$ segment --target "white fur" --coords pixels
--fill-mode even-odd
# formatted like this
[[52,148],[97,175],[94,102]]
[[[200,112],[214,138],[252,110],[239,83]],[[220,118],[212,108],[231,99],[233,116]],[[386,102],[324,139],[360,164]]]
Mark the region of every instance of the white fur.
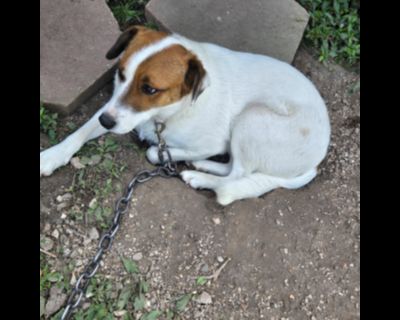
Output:
[[[315,177],[318,165],[326,155],[330,136],[329,120],[325,104],[313,84],[297,70],[288,64],[266,56],[232,51],[213,44],[196,42],[175,34],[164,39],[140,51],[130,59],[126,74],[127,80],[122,84],[116,79],[113,97],[89,122],[61,143],[41,153],[40,175],[49,175],[58,167],[65,164],[85,142],[107,132],[100,125],[97,119],[102,112],[106,111],[116,116],[117,124],[111,131],[117,133],[126,133],[136,128],[141,138],[156,143],[153,120],[163,120],[167,127],[162,134],[169,147],[173,159],[177,161],[192,161],[196,169],[209,172],[189,171],[182,172],[183,180],[195,188],[208,188],[216,191],[218,203],[225,205],[239,199],[257,197],[276,188],[298,188],[308,183]],[[206,71],[206,78],[203,84],[203,91],[193,104],[190,95],[169,106],[151,109],[145,112],[136,112],[120,103],[120,98],[133,78],[136,69],[143,60],[175,43],[179,43],[196,55]],[[227,152],[232,156],[229,164],[222,164],[206,160],[211,156]],[[153,146],[147,152],[148,159],[153,163],[158,163],[157,148]]]

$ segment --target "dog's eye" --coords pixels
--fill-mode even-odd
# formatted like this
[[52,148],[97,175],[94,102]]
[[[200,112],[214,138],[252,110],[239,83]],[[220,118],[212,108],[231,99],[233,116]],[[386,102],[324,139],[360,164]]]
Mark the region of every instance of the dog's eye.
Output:
[[158,92],[158,90],[154,88],[147,84],[144,84],[141,88],[142,92],[147,95],[153,95]]

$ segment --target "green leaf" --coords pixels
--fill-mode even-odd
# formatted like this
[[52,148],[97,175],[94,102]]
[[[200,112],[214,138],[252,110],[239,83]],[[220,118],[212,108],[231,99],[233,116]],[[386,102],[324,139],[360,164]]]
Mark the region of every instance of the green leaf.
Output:
[[179,312],[183,311],[186,307],[190,300],[191,300],[192,296],[191,294],[187,294],[183,296],[176,302],[176,310]]
[[123,317],[123,320],[133,320],[132,315],[131,317],[130,313],[126,313]]
[[123,310],[127,303],[129,299],[132,294],[131,290],[132,289],[129,288],[125,289],[120,293],[117,304],[117,309],[119,310]]
[[59,273],[53,273],[48,276],[47,280],[54,283],[54,282],[58,282],[62,280],[63,278],[63,276]]
[[139,283],[139,291],[142,293],[147,293],[149,289],[148,284],[146,281],[141,280]]
[[154,320],[158,318],[161,314],[161,312],[157,310],[153,310],[155,311],[152,311],[148,313],[143,315],[140,319],[141,320]]
[[135,262],[129,259],[122,257],[121,258],[121,259],[125,268],[128,273],[134,274],[138,274],[140,271],[138,267]]
[[170,310],[168,309],[166,312],[166,319],[168,320],[172,320],[174,315],[174,313]]
[[138,311],[144,308],[145,303],[145,299],[141,294],[140,296],[135,298],[134,303],[134,308],[137,312]]
[[133,320],[132,315],[131,317],[130,313],[126,312],[128,313],[125,313],[124,317],[123,315],[123,320]]
[[207,281],[207,279],[203,276],[201,276],[197,278],[196,283],[198,285],[204,285]]

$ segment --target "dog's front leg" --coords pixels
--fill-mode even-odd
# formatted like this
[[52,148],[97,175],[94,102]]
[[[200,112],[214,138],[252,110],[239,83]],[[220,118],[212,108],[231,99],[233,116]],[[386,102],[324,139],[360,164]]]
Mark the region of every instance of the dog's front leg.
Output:
[[[215,155],[219,153],[219,151],[210,149],[206,151],[202,152],[191,150],[175,148],[168,148],[170,154],[173,161],[188,161],[203,160]],[[158,156],[158,146],[152,146],[147,150],[146,155],[147,159],[153,164],[159,164],[160,160]],[[166,154],[164,154],[164,159],[168,158]]]
[[52,174],[54,170],[68,163],[74,154],[88,141],[106,133],[108,130],[102,127],[98,119],[106,107],[103,107],[84,125],[60,143],[40,153],[40,176],[47,176]]

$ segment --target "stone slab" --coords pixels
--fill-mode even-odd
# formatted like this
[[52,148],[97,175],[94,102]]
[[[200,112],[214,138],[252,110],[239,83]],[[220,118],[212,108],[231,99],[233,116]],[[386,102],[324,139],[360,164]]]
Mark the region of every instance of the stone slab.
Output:
[[264,54],[291,63],[301,41],[309,16],[305,9],[293,0],[195,0],[151,0],[146,7],[146,18],[150,21],[159,25],[161,29],[178,33],[194,40],[215,43],[234,50]]
[[105,84],[112,78],[112,69],[114,62],[106,60],[105,55],[120,33],[118,25],[105,1],[73,0],[40,0],[40,98],[43,103],[58,112],[67,114],[71,112]]

